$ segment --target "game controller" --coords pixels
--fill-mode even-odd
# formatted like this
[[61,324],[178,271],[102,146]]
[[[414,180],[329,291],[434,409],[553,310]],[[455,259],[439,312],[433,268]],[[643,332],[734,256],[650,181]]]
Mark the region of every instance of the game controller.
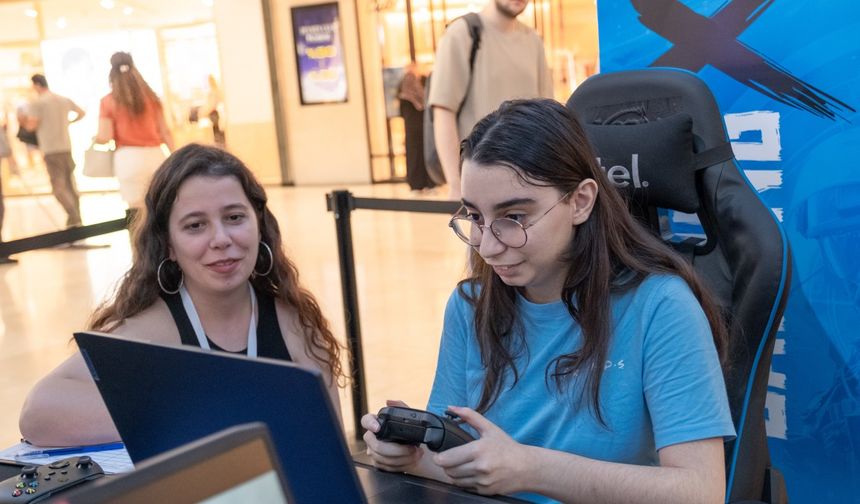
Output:
[[419,445],[424,442],[431,451],[439,452],[462,445],[476,439],[463,429],[453,420],[456,416],[446,411],[447,417],[442,417],[430,412],[402,407],[383,407],[377,415],[380,427],[376,435],[377,439],[403,444]]
[[23,466],[20,474],[0,482],[0,504],[15,503],[32,503],[42,501],[61,491],[86,481],[102,477],[104,473],[101,467],[88,456],[82,456],[69,458],[38,466],[32,465]]

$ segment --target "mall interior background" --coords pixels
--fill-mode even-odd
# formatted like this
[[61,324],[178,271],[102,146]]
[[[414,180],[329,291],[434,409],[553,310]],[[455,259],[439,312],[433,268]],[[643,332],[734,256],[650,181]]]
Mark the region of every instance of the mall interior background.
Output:
[[[214,141],[207,111],[213,81],[221,97],[220,111],[229,149],[247,162],[265,183],[305,185],[403,182],[405,174],[404,125],[397,106],[396,89],[405,67],[413,62],[423,74],[431,71],[436,45],[447,23],[466,12],[481,10],[482,0],[360,0],[336,2],[348,98],[342,103],[302,104],[290,12],[299,7],[324,3],[292,0],[38,0],[34,1],[0,1],[0,124],[6,124],[20,171],[15,175],[5,162],[0,173],[6,197],[50,193],[50,186],[41,159],[13,137],[18,128],[15,111],[33,98],[29,77],[35,73],[45,73],[52,90],[73,99],[88,112],[86,118],[70,126],[74,156],[79,166],[97,128],[99,99],[108,92],[109,55],[118,50],[130,51],[145,78],[164,102],[167,118],[178,143]],[[578,82],[597,71],[597,27],[595,0],[535,0],[519,18],[542,35],[553,74],[556,98],[564,101]],[[85,177],[76,173],[81,192],[115,191],[116,180]],[[15,239],[13,227],[6,227],[4,239]]]

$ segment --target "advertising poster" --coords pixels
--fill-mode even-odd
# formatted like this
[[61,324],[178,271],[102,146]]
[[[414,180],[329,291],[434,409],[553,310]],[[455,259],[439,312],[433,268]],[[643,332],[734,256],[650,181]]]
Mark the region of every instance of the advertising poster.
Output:
[[297,60],[297,69],[299,81],[301,104],[340,103],[347,101],[347,81],[337,3],[291,7],[292,27]]
[[855,0],[804,2],[783,0],[597,0],[601,72],[662,66],[685,68],[706,81],[719,103],[736,158],[760,196],[782,222],[792,247],[794,266],[789,302],[779,331],[769,381],[766,415],[772,463],[784,473],[791,503],[860,502],[860,165],[856,162],[860,149],[860,6]]

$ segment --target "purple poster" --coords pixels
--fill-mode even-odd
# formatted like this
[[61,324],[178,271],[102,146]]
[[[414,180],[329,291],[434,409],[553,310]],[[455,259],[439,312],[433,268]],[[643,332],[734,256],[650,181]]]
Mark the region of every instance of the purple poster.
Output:
[[292,26],[296,53],[301,102],[303,104],[342,103],[347,101],[347,83],[339,21],[338,4],[334,2],[323,4],[295,7],[291,8]]

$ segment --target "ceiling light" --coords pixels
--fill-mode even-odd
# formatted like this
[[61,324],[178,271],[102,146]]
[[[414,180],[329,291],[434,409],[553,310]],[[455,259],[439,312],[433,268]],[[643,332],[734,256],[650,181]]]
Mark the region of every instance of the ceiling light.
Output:
[[101,7],[102,7],[109,10],[114,8],[115,4],[114,0],[101,0],[100,3]]
[[208,7],[212,7],[214,4],[214,0],[201,0],[201,1],[204,5]]
[[34,9],[30,8],[31,9],[26,9],[24,13],[27,17],[34,18],[38,17],[38,13],[39,12]]
[[133,7],[129,6],[125,6],[122,11],[124,15],[128,16],[132,14],[133,14],[134,10]]
[[67,26],[67,21],[65,17],[59,17],[56,22],[56,24],[57,28],[62,29],[66,28]]

